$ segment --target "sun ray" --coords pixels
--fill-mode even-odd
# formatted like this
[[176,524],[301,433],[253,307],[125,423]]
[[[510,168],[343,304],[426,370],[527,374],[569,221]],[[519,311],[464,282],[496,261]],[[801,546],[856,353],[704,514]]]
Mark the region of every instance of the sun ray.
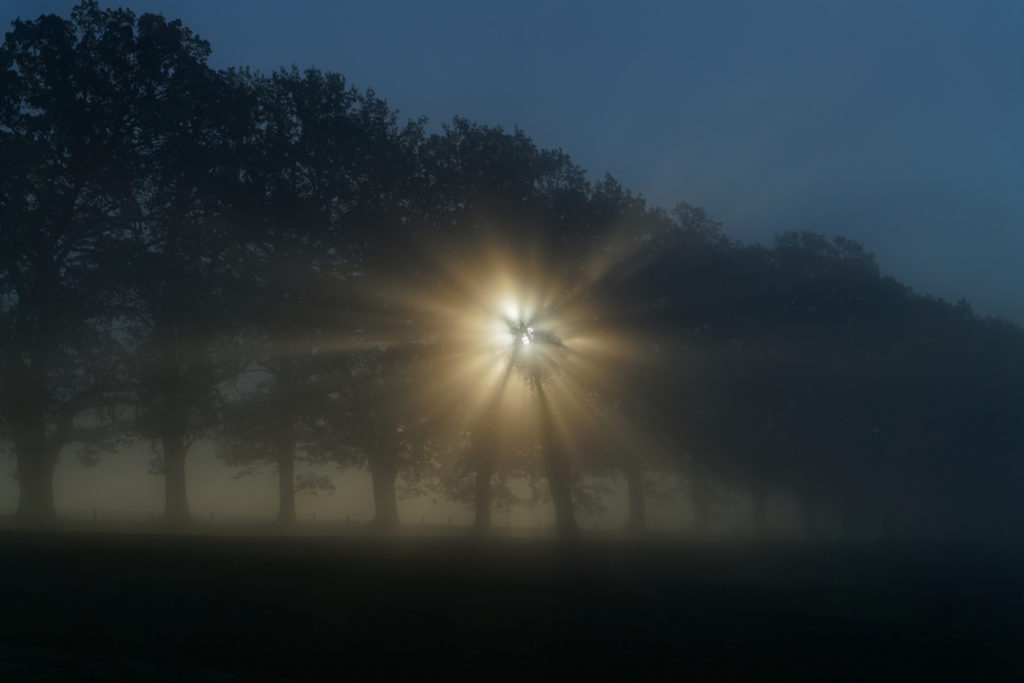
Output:
[[361,278],[348,300],[348,318],[360,323],[326,336],[320,346],[327,352],[361,354],[406,349],[415,360],[415,383],[397,385],[394,397],[455,442],[463,435],[488,433],[488,442],[505,456],[547,442],[554,444],[572,461],[582,462],[595,442],[623,450],[638,437],[621,414],[613,422],[596,416],[592,397],[597,393],[627,401],[621,373],[639,364],[637,334],[611,321],[628,317],[627,311],[609,309],[610,301],[601,302],[600,285],[639,257],[638,241],[625,226],[617,226],[615,232],[575,259],[550,260],[547,250],[482,233],[477,243],[456,248],[439,242],[409,261],[417,264],[414,269]]

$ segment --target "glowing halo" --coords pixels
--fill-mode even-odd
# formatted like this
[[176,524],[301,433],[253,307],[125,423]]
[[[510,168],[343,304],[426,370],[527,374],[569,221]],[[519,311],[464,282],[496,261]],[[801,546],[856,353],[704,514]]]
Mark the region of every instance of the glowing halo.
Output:
[[[614,326],[614,300],[602,301],[601,279],[616,271],[605,250],[590,254],[582,250],[573,260],[546,259],[542,250],[527,250],[506,241],[486,238],[461,248],[456,259],[443,247],[416,255],[417,269],[393,272],[361,282],[368,301],[378,302],[366,312],[366,330],[349,343],[356,348],[414,346],[415,363],[406,380],[395,382],[392,391],[412,420],[432,425],[438,443],[464,444],[466,439],[483,438],[499,460],[529,459],[546,438],[555,438],[566,457],[583,460],[593,450],[592,439],[600,432],[626,450],[645,436],[626,422],[597,416],[591,405],[595,394],[617,395],[622,393],[621,369],[639,362],[636,350],[643,347],[626,328]],[[436,457],[449,464],[464,461],[468,452],[463,445],[440,448]]]

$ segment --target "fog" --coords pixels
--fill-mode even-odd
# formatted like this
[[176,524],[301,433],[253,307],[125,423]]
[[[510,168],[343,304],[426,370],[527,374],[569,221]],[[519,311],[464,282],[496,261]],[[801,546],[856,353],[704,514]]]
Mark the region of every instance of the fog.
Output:
[[[70,458],[62,460],[55,471],[54,488],[57,516],[83,529],[139,529],[123,523],[151,522],[161,516],[165,505],[163,482],[149,472],[150,448],[137,448],[111,453],[87,470]],[[275,530],[267,525],[275,520],[278,510],[277,474],[270,470],[239,476],[237,470],[218,461],[209,444],[198,444],[190,454],[187,481],[191,506],[204,531],[215,531],[220,522],[253,524],[252,530],[261,533]],[[366,525],[374,519],[369,473],[362,471],[339,473],[335,467],[321,466],[301,470],[330,476],[336,488],[335,492],[298,496],[295,511],[306,532],[313,532],[318,521],[322,529],[360,534],[373,533]],[[474,515],[469,506],[439,498],[416,497],[400,500],[399,515],[408,524],[407,535],[442,533],[473,526]],[[495,514],[496,529],[512,535],[551,535],[554,518],[550,504],[527,508],[523,507]],[[611,478],[604,483],[611,489],[602,499],[606,509],[601,514],[580,514],[580,525],[586,529],[617,533],[626,522],[628,500],[625,482]],[[655,501],[648,505],[648,524],[653,533],[686,534],[693,526],[693,516],[682,494],[677,501]],[[726,538],[745,538],[752,534],[750,501],[738,499],[720,509],[712,523],[713,532]],[[800,537],[804,530],[794,502],[779,496],[770,503],[769,514],[774,536],[781,538]],[[0,478],[0,515],[13,515],[18,504],[17,481],[12,477]]]
[[1024,573],[1024,313],[1017,283],[1022,257],[1020,34],[1024,13],[1016,4],[829,4],[545,5],[180,4],[139,0],[135,9],[53,1],[4,5],[12,21],[0,50],[0,580],[0,680],[320,680],[422,676],[567,680],[614,672],[633,678],[749,679],[1020,678]]

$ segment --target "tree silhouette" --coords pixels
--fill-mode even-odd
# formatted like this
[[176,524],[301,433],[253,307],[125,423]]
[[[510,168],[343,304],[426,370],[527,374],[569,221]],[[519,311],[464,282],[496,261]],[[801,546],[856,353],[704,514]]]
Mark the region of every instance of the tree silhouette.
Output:
[[336,338],[352,321],[345,290],[379,241],[386,241],[388,227],[399,223],[403,213],[402,189],[409,175],[406,157],[421,131],[416,123],[400,129],[394,114],[371,92],[359,94],[334,73],[279,71],[268,78],[239,71],[231,75],[253,91],[258,120],[243,160],[244,185],[239,198],[247,206],[247,255],[251,268],[244,317],[261,334],[261,352],[256,362],[267,375],[265,390],[250,409],[262,407],[262,421],[275,424],[274,459],[279,475],[279,520],[288,524],[295,519],[293,475],[300,406],[308,406],[308,392],[337,350]]
[[[131,198],[135,210],[125,256],[131,267],[123,287],[133,295],[129,326],[134,338],[134,362],[138,385],[134,401],[139,411],[134,427],[142,436],[160,442],[161,454],[157,469],[165,476],[165,520],[172,524],[185,524],[190,518],[185,485],[185,458],[190,445],[216,427],[221,396],[218,385],[237,376],[246,363],[243,325],[237,310],[239,284],[250,263],[243,249],[237,209],[230,201],[239,181],[233,166],[239,162],[236,138],[245,132],[246,121],[236,116],[237,106],[246,104],[245,94],[207,68],[200,58],[204,53],[176,65],[161,67],[174,72],[162,90],[154,90],[154,100],[143,102],[150,124],[138,133],[135,147],[140,157],[130,182]],[[161,37],[165,44],[181,51],[188,50],[189,35],[180,31]]]
[[126,237],[141,219],[130,190],[140,166],[140,130],[143,137],[158,105],[172,84],[175,68],[186,69],[204,58],[208,47],[176,23],[149,14],[139,18],[127,10],[101,11],[95,2],[84,2],[73,10],[69,21],[49,14],[35,21],[16,21],[0,52],[2,67],[0,153],[5,160],[0,217],[4,329],[2,377],[4,418],[15,442],[20,492],[18,515],[26,522],[46,522],[55,518],[51,479],[60,450],[74,437],[81,414],[109,402],[123,390],[124,373],[116,368],[125,339],[115,331],[125,314],[123,293],[115,287]]
[[[1010,522],[1022,509],[1016,492],[1024,413],[1024,343],[1020,327],[914,291],[882,273],[872,254],[851,240],[808,232],[783,232],[768,246],[735,243],[704,210],[682,202],[669,212],[649,205],[609,176],[593,182],[562,150],[539,148],[522,130],[485,126],[457,117],[429,136],[423,120],[404,122],[375,92],[354,90],[338,73],[291,69],[265,75],[245,69],[212,70],[205,62],[211,48],[178,22],[82,2],[68,17],[15,22],[0,52],[0,430],[17,459],[20,519],[29,524],[54,520],[53,476],[59,453],[76,442],[90,463],[117,439],[136,435],[160,444],[168,521],[189,519],[184,466],[190,443],[216,435],[224,460],[245,470],[267,462],[278,469],[280,521],[294,522],[297,460],[369,468],[379,525],[397,525],[399,495],[429,492],[473,505],[479,530],[489,527],[492,507],[520,502],[508,481],[522,478],[534,486],[533,504],[551,499],[561,533],[576,534],[576,511],[601,509],[604,479],[621,472],[630,498],[629,529],[645,525],[645,481],[680,478],[699,533],[708,533],[718,503],[737,494],[750,499],[753,530],[767,534],[770,502],[777,494],[799,502],[812,532],[969,537],[1019,533]],[[440,397],[446,374],[466,351],[451,322],[478,284],[452,285],[479,276],[481,245],[543,272],[547,296],[536,320],[508,320],[510,341],[534,333],[538,354],[510,353],[497,389]],[[620,353],[588,356],[545,323],[570,318],[576,332],[614,337]],[[535,414],[517,426],[501,414],[501,392],[512,383],[531,392]],[[327,485],[309,473],[300,486]]]

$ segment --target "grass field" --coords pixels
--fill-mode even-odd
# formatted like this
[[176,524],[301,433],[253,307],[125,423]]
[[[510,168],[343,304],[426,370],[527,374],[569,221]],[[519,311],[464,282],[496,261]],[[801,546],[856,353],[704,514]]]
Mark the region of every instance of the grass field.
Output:
[[675,680],[1023,680],[1024,672],[1024,553],[1011,548],[928,545],[752,543],[586,538],[568,548],[549,539],[429,537],[362,538],[327,534],[298,537],[215,534],[184,536],[138,533],[0,533],[0,680],[187,680],[191,681],[368,680],[398,673],[403,681],[445,672],[481,680],[662,680],[667,673]]

